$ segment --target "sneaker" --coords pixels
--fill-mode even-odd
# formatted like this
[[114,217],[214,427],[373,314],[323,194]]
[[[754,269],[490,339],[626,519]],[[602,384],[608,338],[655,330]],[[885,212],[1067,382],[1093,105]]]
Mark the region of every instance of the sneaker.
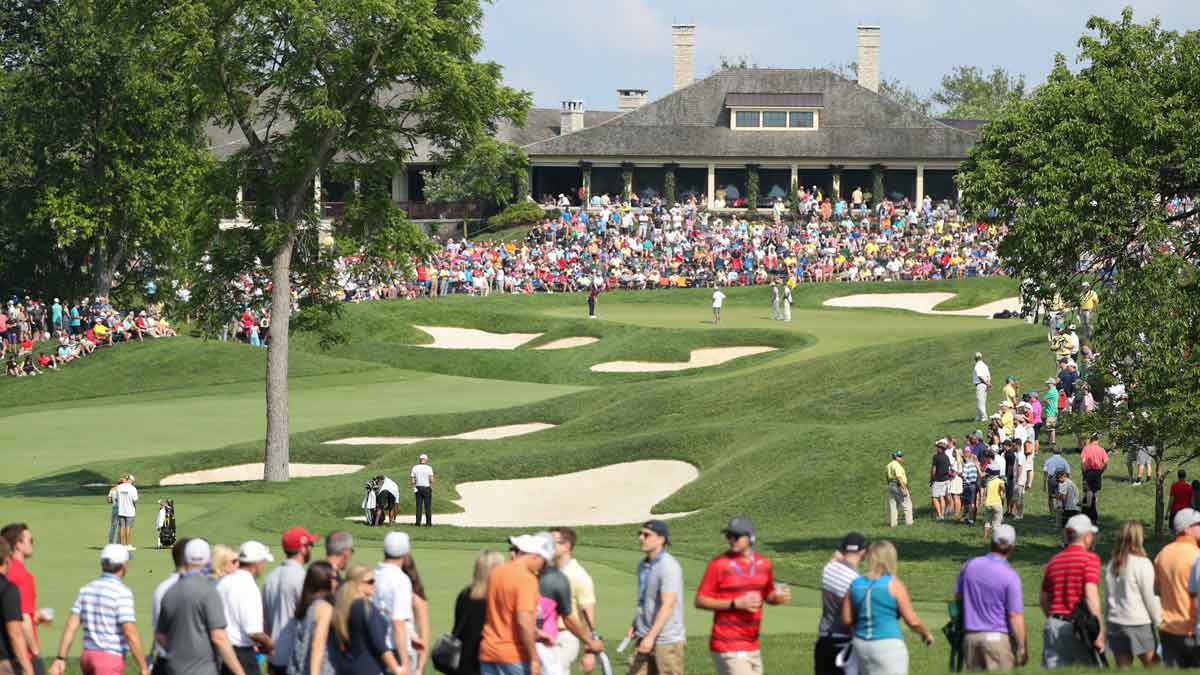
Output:
[[131,545],[128,545],[125,547],[127,551],[133,551],[137,549],[135,547]]

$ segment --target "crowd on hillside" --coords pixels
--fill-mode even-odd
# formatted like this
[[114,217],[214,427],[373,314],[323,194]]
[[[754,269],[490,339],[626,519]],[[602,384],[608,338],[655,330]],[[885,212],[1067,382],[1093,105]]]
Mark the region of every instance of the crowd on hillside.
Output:
[[22,300],[14,295],[0,309],[0,334],[3,344],[0,354],[5,360],[6,377],[31,377],[55,370],[66,364],[94,353],[97,349],[149,338],[171,337],[176,334],[170,323],[156,309],[122,310],[114,308],[107,298],[99,296],[66,303],[55,297],[51,303],[27,296]]
[[996,250],[1005,227],[961,221],[948,203],[935,205],[928,197],[917,208],[906,201],[884,201],[872,210],[863,203],[860,189],[849,200],[824,198],[816,189],[801,192],[797,208],[789,209],[779,199],[762,220],[750,220],[743,214],[726,214],[702,208],[695,198],[669,206],[656,198],[642,205],[596,202],[592,209],[563,210],[559,217],[534,226],[521,242],[448,240],[427,260],[416,261],[413,279],[374,280],[344,264],[339,280],[348,300],[464,294],[570,292],[601,285],[606,288],[639,289],[682,287],[723,287],[766,283],[771,279],[786,279],[789,284],[836,281],[947,279],[1005,274]]

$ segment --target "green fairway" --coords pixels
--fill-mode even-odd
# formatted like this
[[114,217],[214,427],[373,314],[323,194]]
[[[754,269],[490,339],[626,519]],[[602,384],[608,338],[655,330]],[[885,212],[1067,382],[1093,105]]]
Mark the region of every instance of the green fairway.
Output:
[[[456,485],[471,481],[546,476],[641,459],[677,459],[696,465],[700,477],[654,507],[656,512],[694,512],[671,523],[674,551],[684,562],[689,598],[708,558],[721,549],[720,527],[732,514],[751,514],[759,525],[759,550],[774,559],[777,577],[795,586],[795,606],[767,611],[765,658],[770,672],[807,672],[816,628],[820,569],[848,529],[897,542],[901,572],[927,625],[940,629],[959,565],[986,550],[981,528],[932,522],[924,476],[935,438],[973,431],[972,353],[983,351],[997,383],[1010,373],[1036,390],[1051,370],[1044,329],[1016,321],[922,315],[896,310],[826,308],[820,303],[836,295],[876,292],[960,292],[944,308],[973,306],[1016,294],[1013,281],[987,279],[921,284],[805,285],[797,288],[792,324],[769,321],[769,294],[761,288],[731,288],[720,327],[710,324],[710,290],[617,292],[601,295],[598,321],[586,320],[582,295],[463,297],[346,306],[342,320],[351,340],[326,352],[303,333],[293,340],[291,457],[294,461],[363,463],[359,474],[278,484],[248,483],[161,489],[152,485],[165,474],[261,460],[263,425],[261,352],[245,346],[180,341],[138,388],[137,379],[103,360],[119,356],[135,368],[137,351],[167,350],[159,344],[113,349],[72,374],[69,388],[48,376],[31,388],[10,380],[0,387],[0,399],[10,401],[0,439],[23,450],[10,459],[0,502],[6,517],[33,520],[41,553],[31,566],[46,585],[46,604],[64,610],[76,588],[90,577],[108,524],[103,487],[85,487],[129,470],[138,475],[143,495],[131,581],[142,608],[167,566],[165,552],[150,551],[153,499],[170,494],[180,510],[180,532],[229,543],[257,537],[277,550],[280,531],[298,523],[322,533],[339,527],[354,531],[359,558],[375,562],[383,532],[344,520],[358,513],[363,478],[380,472],[403,478],[419,452],[429,452],[438,472],[434,512],[453,511]],[[482,546],[500,547],[513,528],[437,528],[412,531],[416,555],[431,594],[435,632],[447,629],[452,598],[467,581],[473,556]],[[581,527],[580,557],[598,581],[601,632],[619,637],[633,613],[637,555],[630,525]],[[1058,548],[1042,488],[1030,491],[1013,565],[1022,576],[1033,654],[1041,654],[1037,589],[1043,564]],[[655,374],[592,373],[589,366],[611,360],[682,361],[697,347],[765,345],[777,350],[710,368]],[[1100,551],[1106,560],[1120,520],[1151,515],[1153,487],[1131,488],[1120,480],[1124,464],[1115,456],[1101,498]],[[449,351],[419,347],[431,339],[412,324],[545,334],[518,349]],[[541,421],[557,427],[526,436],[486,441],[432,440],[417,446],[325,446],[341,436],[443,436],[478,427]],[[895,531],[885,528],[883,468],[893,446],[907,451],[918,523]],[[704,639],[711,617],[689,609],[689,674],[710,668]],[[913,643],[913,673],[944,670],[946,645],[928,650]],[[590,346],[552,351],[532,347],[569,335],[598,337]],[[119,375],[129,384],[100,396],[96,390]],[[190,356],[212,365],[177,371]],[[1074,439],[1062,432],[1059,443],[1074,447]],[[401,499],[402,512],[412,514],[411,500]]]

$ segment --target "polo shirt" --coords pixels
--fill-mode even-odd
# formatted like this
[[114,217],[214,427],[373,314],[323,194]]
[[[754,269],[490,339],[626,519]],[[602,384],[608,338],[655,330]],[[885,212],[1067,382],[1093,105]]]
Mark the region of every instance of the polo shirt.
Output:
[[432,483],[433,470],[431,466],[427,464],[417,464],[411,468],[410,475],[413,480],[416,487],[431,487]]
[[1195,615],[1188,585],[1193,565],[1200,554],[1200,549],[1193,538],[1186,534],[1180,534],[1175,541],[1162,548],[1154,561],[1156,591],[1162,603],[1162,622],[1159,627],[1160,631],[1179,636],[1192,635],[1194,631]]
[[[727,602],[752,592],[757,592],[765,600],[774,587],[773,570],[770,560],[752,550],[749,560],[739,554],[726,552],[712,559],[707,567],[697,592],[701,595]],[[744,651],[758,651],[760,647],[759,636],[763,608],[756,611],[737,609],[724,609],[715,611],[709,646],[711,651],[722,653]]]
[[244,569],[239,569],[221,578],[217,584],[216,588],[224,607],[227,626],[227,634],[233,647],[253,647],[250,635],[264,632],[264,624],[262,598],[254,577],[250,572]]
[[[179,572],[172,572],[167,578],[158,585],[152,595],[152,626],[157,626],[159,617],[161,610],[163,598],[166,594],[178,581],[180,577]],[[157,641],[154,641],[155,652],[159,655],[164,658],[169,655]]]
[[1170,490],[1171,502],[1170,511],[1175,512],[1190,507],[1193,497],[1193,489],[1187,481],[1183,480],[1179,480],[1171,485]]
[[819,625],[819,636],[824,637],[849,637],[848,631],[841,625],[841,610],[844,598],[854,580],[860,576],[858,570],[843,560],[832,560],[824,566],[821,577],[822,609]]
[[1069,469],[1069,462],[1060,454],[1056,453],[1047,459],[1043,466],[1043,473],[1052,478],[1056,475],[1058,469],[1063,468]]
[[480,661],[490,663],[530,663],[535,656],[524,652],[524,647],[517,636],[516,612],[536,613],[539,596],[537,577],[518,559],[498,566],[490,573],[488,587],[485,620],[479,654]]
[[662,593],[675,593],[675,602],[669,617],[656,638],[656,644],[672,644],[686,641],[683,606],[684,583],[682,569],[677,560],[667,551],[663,550],[655,559],[642,558],[638,565],[638,609],[634,619],[634,630],[637,635],[643,636],[648,633],[663,602]]
[[955,584],[955,593],[963,598],[965,631],[1009,633],[1008,615],[1012,613],[1023,613],[1023,602],[1020,577],[1011,567],[1005,557],[992,553],[970,560],[964,565]]
[[1068,477],[1059,483],[1058,489],[1058,493],[1064,496],[1063,505],[1064,511],[1073,511],[1078,510],[1078,499],[1079,495],[1077,485]]
[[265,578],[263,592],[264,629],[275,641],[284,627],[293,617],[302,592],[306,572],[303,565],[291,559],[286,559]]
[[136,503],[139,497],[138,492],[135,486],[128,482],[116,486],[115,499],[117,506],[117,516],[134,518],[136,514]]
[[166,645],[170,655],[167,665],[167,675],[218,675],[217,659],[210,635],[212,630],[225,628],[227,622],[221,599],[212,581],[207,577],[197,572],[191,572],[181,576],[175,584],[165,593],[155,631],[166,636]]
[[123,624],[136,622],[133,594],[118,576],[106,573],[81,588],[72,608],[71,613],[79,617],[83,632],[83,647],[85,651],[95,650],[123,654],[128,650],[121,628]]
[[581,620],[580,614],[583,606],[590,605],[595,605],[597,601],[595,593],[593,580],[584,568],[576,559],[572,558],[566,565],[559,569],[568,580],[571,594],[572,614]]
[[1108,454],[1098,443],[1090,442],[1084,446],[1081,452],[1081,462],[1083,470],[1103,470],[1108,462]]
[[933,480],[936,482],[942,482],[950,480],[951,465],[950,461],[945,452],[939,451],[934,455],[932,462],[933,472]]
[[548,566],[543,569],[538,578],[539,588],[539,605],[541,609],[541,620],[540,629],[549,636],[552,640],[556,640],[558,635],[558,618],[568,616],[573,612],[570,584],[568,579],[556,567]]
[[999,508],[1003,506],[1003,497],[1005,493],[1005,481],[997,475],[987,480],[986,484],[984,506],[989,507]]
[[1043,415],[1045,418],[1058,417],[1058,406],[1059,394],[1057,390],[1054,386],[1050,386],[1046,393],[1042,396],[1043,406]]
[[1041,587],[1042,592],[1050,594],[1049,612],[1053,615],[1070,615],[1079,600],[1083,597],[1085,583],[1100,584],[1100,558],[1096,553],[1089,551],[1079,544],[1070,544],[1050,559],[1046,566]]
[[[409,640],[404,646],[405,652],[410,649],[414,626],[413,593],[411,580],[399,565],[382,562],[375,567],[375,588],[374,605],[388,617],[389,621],[404,621],[407,625],[407,636]],[[387,648],[397,649],[393,625],[389,623],[387,633]]]
[[887,481],[897,481],[907,486],[907,475],[902,463],[896,460],[892,460],[887,466]]
[[[35,577],[30,573],[22,560],[18,560],[14,557],[10,559],[7,577],[8,581],[17,588],[20,594],[20,607],[22,615],[28,615],[31,619],[37,615],[37,597]],[[31,621],[35,639],[37,639],[37,621]],[[28,645],[31,657],[34,645]]]

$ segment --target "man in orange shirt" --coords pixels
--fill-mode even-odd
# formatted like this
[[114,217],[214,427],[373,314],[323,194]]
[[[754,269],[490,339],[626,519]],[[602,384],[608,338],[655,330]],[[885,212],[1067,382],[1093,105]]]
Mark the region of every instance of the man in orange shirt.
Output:
[[487,606],[480,650],[481,675],[540,675],[540,663],[536,655],[536,617],[539,600],[538,574],[554,557],[553,542],[530,534],[509,538],[513,558],[507,563],[496,567],[490,574],[487,595]]
[[1085,493],[1083,512],[1088,515],[1094,523],[1098,522],[1097,501],[1097,495],[1102,486],[1102,478],[1108,462],[1108,453],[1099,445],[1099,433],[1092,433],[1089,442],[1081,450],[1081,462],[1083,474]]
[[1195,610],[1188,586],[1190,571],[1200,552],[1197,542],[1200,538],[1200,512],[1190,508],[1185,508],[1176,513],[1173,523],[1177,538],[1161,550],[1154,561],[1155,575],[1155,591],[1162,603],[1162,622],[1159,627],[1164,662],[1167,667],[1188,668],[1200,666],[1200,657],[1194,640]]

